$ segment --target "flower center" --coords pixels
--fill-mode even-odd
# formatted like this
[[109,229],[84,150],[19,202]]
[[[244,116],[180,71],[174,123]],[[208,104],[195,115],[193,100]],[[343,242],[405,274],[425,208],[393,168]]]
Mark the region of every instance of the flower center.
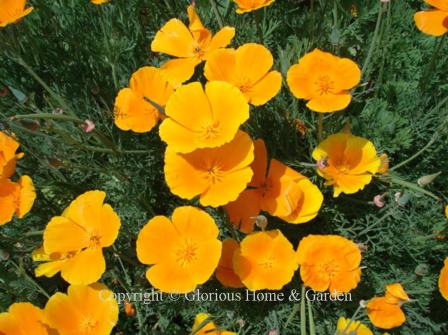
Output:
[[89,247],[93,248],[102,246],[101,245],[101,236],[98,234],[92,234],[89,241]]
[[333,259],[325,263],[321,264],[321,271],[327,274],[330,278],[334,277],[339,270],[339,265]]
[[177,263],[184,267],[188,265],[197,260],[197,247],[192,241],[188,240],[187,239],[181,248],[177,250],[176,255],[176,259]]
[[206,140],[210,140],[215,138],[218,137],[219,133],[218,129],[219,125],[219,121],[217,121],[212,124],[207,124],[201,127],[200,131],[200,135],[202,139]]
[[219,183],[222,181],[223,174],[219,166],[212,166],[208,169],[207,174],[208,172],[208,179],[212,184]]
[[203,49],[202,49],[199,45],[194,48],[194,52],[196,56],[197,57],[201,59],[204,57],[205,53]]
[[82,322],[81,323],[80,327],[82,332],[86,334],[93,333],[98,324],[98,321],[94,319],[90,316],[86,316]]
[[317,87],[317,91],[319,95],[323,95],[327,94],[332,93],[332,92],[334,88],[334,81],[327,75],[322,75],[316,80],[315,84]]
[[259,265],[265,268],[266,269],[272,269],[274,267],[275,261],[273,257],[272,256],[268,256],[270,257],[267,257],[260,262],[259,261]]

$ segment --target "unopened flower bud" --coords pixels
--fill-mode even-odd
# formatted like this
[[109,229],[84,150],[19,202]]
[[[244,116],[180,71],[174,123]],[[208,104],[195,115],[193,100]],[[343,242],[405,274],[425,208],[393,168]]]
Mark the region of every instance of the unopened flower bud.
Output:
[[259,215],[255,217],[251,217],[251,218],[256,220],[255,221],[256,226],[262,230],[266,230],[265,229],[267,226],[268,222],[267,218],[263,215]]
[[428,265],[424,264],[420,264],[415,268],[414,273],[419,276],[426,276],[428,274],[429,270]]
[[426,175],[419,178],[417,182],[419,186],[423,187],[433,182],[441,173],[441,171],[438,172],[430,175]]
[[328,167],[328,157],[325,157],[317,161],[316,165],[320,171],[321,170],[322,170]]
[[368,303],[368,301],[364,300],[360,300],[359,304],[361,308],[366,308]]
[[383,208],[385,204],[384,197],[383,195],[376,195],[373,200],[374,205],[378,207],[379,208]]

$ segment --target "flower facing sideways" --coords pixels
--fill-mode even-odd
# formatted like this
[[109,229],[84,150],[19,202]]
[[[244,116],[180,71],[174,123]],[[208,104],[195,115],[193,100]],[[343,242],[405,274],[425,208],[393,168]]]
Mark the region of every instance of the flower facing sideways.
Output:
[[241,14],[249,12],[271,5],[275,0],[233,0],[238,7],[236,11],[239,14]]
[[367,305],[367,313],[370,320],[376,327],[384,329],[390,329],[401,326],[406,321],[406,317],[401,307],[402,304],[410,300],[400,283],[395,283],[386,286],[386,291],[384,296],[380,297],[375,297],[370,300]]
[[26,4],[26,0],[0,0],[0,28],[16,22],[27,15],[33,11],[33,7],[25,8]]
[[218,264],[220,258],[222,245],[218,238],[219,230],[213,218],[206,212],[191,206],[175,208],[171,219],[164,216],[156,216],[147,223],[139,233],[137,241],[137,255],[140,262],[151,266],[147,272],[146,276],[151,285],[163,292],[172,293],[187,293],[193,291],[197,286],[206,282],[213,274]]
[[44,324],[45,320],[44,312],[40,309],[29,303],[15,303],[10,306],[8,312],[0,313],[0,335],[48,335],[50,334],[46,325]]
[[103,248],[111,246],[117,237],[121,223],[119,218],[110,205],[104,203],[106,193],[99,191],[89,191],[76,198],[64,211],[62,215],[53,217],[44,230],[43,247],[33,251],[33,260],[44,262],[35,269],[36,276],[44,276],[51,277],[60,271],[63,279],[73,285],[87,285],[95,282],[100,279],[106,268],[103,252]]
[[314,150],[312,154],[313,159],[318,162],[318,174],[327,180],[326,185],[332,185],[334,188],[334,197],[338,197],[340,193],[351,194],[355,193],[362,189],[371,182],[372,178],[379,170],[382,163],[372,142],[362,137],[355,136],[348,132],[343,132],[331,135],[319,144]]
[[349,91],[359,83],[361,79],[361,71],[356,63],[346,58],[341,58],[320,50],[316,49],[301,58],[298,64],[293,65],[288,71],[287,76],[287,81],[290,89],[296,98],[308,100],[307,107],[313,111],[318,112],[333,112],[345,109],[350,103],[352,98]]
[[444,266],[441,271],[440,274],[438,282],[439,290],[442,296],[447,300],[448,300],[448,257],[447,257],[444,262]]
[[266,289],[273,290],[280,290],[285,285],[289,283],[298,267],[295,257],[293,246],[279,230],[256,232],[246,236],[241,242],[240,247],[235,253],[233,260],[235,273],[239,276],[241,280],[248,289],[253,291]]
[[201,84],[197,82],[185,85],[176,90],[167,103],[165,111],[167,117],[160,126],[159,133],[162,140],[168,144],[170,150],[182,153],[189,153],[196,149],[218,147],[233,140],[240,126],[249,118],[249,106],[243,95],[237,88],[226,82],[215,81],[207,83],[204,90]]
[[429,35],[436,36],[441,36],[448,32],[448,0],[425,0],[426,3],[435,7],[424,11],[417,12],[414,16],[414,18],[417,28],[424,33]]
[[34,203],[36,196],[35,189],[32,181],[29,176],[21,176],[18,182],[13,182],[9,179],[0,180],[0,225],[10,222],[15,214],[21,220],[31,209]]
[[19,143],[12,137],[8,135],[4,132],[0,131],[0,180],[3,179],[8,178],[14,175],[16,167],[16,163],[18,159],[22,158],[24,154],[22,153],[16,153],[19,147]]
[[235,274],[233,263],[233,257],[235,253],[239,248],[239,245],[237,241],[233,239],[225,239],[222,244],[222,252],[220,260],[218,266],[216,270],[215,275],[219,282],[225,287],[238,288],[244,287],[244,285],[241,281],[237,274]]
[[322,292],[327,290],[331,293],[344,293],[348,292],[356,287],[360,281],[361,273],[360,265],[361,261],[361,251],[355,243],[341,236],[333,235],[309,235],[300,241],[297,251],[297,259],[300,266],[300,275],[305,285],[316,291]]
[[57,331],[59,335],[109,335],[118,320],[118,315],[119,311],[118,304],[114,298],[112,292],[107,289],[104,285],[95,283],[89,286],[79,285],[80,286],[73,285],[68,288],[67,295],[59,292],[51,297],[47,303],[45,309],[46,321],[51,328]]
[[192,328],[191,334],[200,335],[237,335],[235,334],[237,333],[219,329],[215,324],[215,323],[211,321],[207,322],[210,317],[210,315],[206,313],[200,313],[196,315],[193,327]]
[[148,101],[144,98],[148,98],[163,108],[174,90],[172,86],[165,78],[159,69],[152,67],[142,67],[131,76],[129,88],[121,89],[116,97],[114,109],[114,117],[115,125],[122,130],[126,131],[131,130],[138,133],[148,132],[157,124],[161,116],[159,111]]
[[290,223],[301,223],[308,222],[316,216],[323,202],[323,196],[319,189],[304,176],[275,159],[268,161],[266,148],[263,140],[259,139],[254,142],[255,148],[255,158],[251,166],[254,174],[249,184],[249,188],[240,194],[237,200],[228,204],[225,208],[229,216],[231,222],[239,228],[242,232],[249,233],[253,231],[255,219],[259,214],[261,210],[269,212],[272,215],[277,216]]
[[[345,318],[341,316],[338,320],[337,325],[337,331],[335,335],[374,335],[372,331],[365,325],[363,324],[359,321],[352,321],[349,325],[350,319]],[[348,325],[349,327],[347,328]]]
[[151,51],[163,53],[177,58],[165,62],[161,67],[166,76],[173,82],[181,83],[191,78],[194,72],[195,67],[203,61],[207,59],[211,52],[221,48],[225,48],[231,41],[235,34],[235,29],[230,27],[225,27],[213,36],[211,32],[204,27],[193,6],[190,5],[187,9],[190,23],[188,29],[179,19],[171,19],[158,31],[151,45]]
[[184,199],[192,199],[197,196],[199,196],[200,205],[206,206],[219,207],[237,199],[240,193],[244,190],[251,179],[253,174],[250,165],[254,158],[254,145],[248,134],[239,131],[232,141],[220,147],[215,148],[199,149],[187,154],[176,153],[168,147],[165,154],[165,179],[172,193]]
[[282,82],[282,77],[280,73],[276,71],[271,71],[273,64],[273,59],[272,55],[268,49],[262,45],[254,43],[247,43],[237,49],[220,49],[214,52],[209,56],[204,69],[205,76],[210,81],[218,80],[227,82],[239,88],[250,104],[257,106],[265,104],[277,94],[280,90]]

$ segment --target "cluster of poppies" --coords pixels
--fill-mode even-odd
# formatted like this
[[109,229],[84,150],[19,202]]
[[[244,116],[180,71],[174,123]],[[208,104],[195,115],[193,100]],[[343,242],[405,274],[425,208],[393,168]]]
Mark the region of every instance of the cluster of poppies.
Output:
[[[145,134],[159,125],[159,136],[166,144],[164,171],[166,183],[173,194],[185,200],[197,199],[202,207],[223,208],[230,223],[243,234],[244,238],[219,239],[220,230],[214,218],[205,209],[189,206],[177,207],[170,217],[154,216],[140,231],[136,245],[137,256],[140,262],[149,266],[146,276],[150,284],[164,293],[190,293],[214,276],[223,286],[252,290],[280,290],[292,280],[297,269],[304,285],[320,292],[343,293],[356,288],[361,279],[361,249],[353,242],[338,235],[309,235],[300,240],[296,249],[279,229],[267,230],[266,212],[290,224],[307,223],[317,216],[323,202],[322,192],[306,176],[270,156],[263,140],[253,138],[241,128],[258,106],[266,104],[278,94],[282,85],[282,74],[274,69],[273,55],[265,46],[255,43],[244,44],[235,49],[228,47],[236,33],[234,27],[224,27],[215,35],[204,26],[193,5],[188,7],[189,26],[177,19],[171,19],[159,30],[151,44],[151,51],[170,56],[160,67],[144,66],[131,75],[129,86],[118,91],[114,108],[114,124],[122,130]],[[20,332],[30,334],[110,334],[118,319],[118,305],[109,289],[99,282],[107,267],[102,249],[113,246],[122,222],[111,206],[105,202],[106,194],[95,189],[80,195],[58,216],[53,217],[44,230],[42,246],[32,253],[33,260],[39,262],[34,275],[51,277],[59,273],[70,285],[66,294],[57,293],[50,297],[44,310],[25,302],[13,304],[8,312],[0,314],[0,334],[12,335]],[[316,49],[302,56],[288,71],[286,82],[295,98],[306,100],[308,109],[318,113],[330,113],[345,109],[352,100],[351,90],[361,81],[361,71],[354,61]],[[388,173],[388,160],[386,154],[378,154],[373,142],[344,130],[325,138],[312,152],[317,174],[325,179],[327,186],[332,186],[334,197],[358,192],[371,182],[374,176]],[[19,145],[13,134],[0,133],[0,225],[11,221],[14,215],[21,218],[30,210],[35,199],[33,183],[27,175],[13,181],[17,161],[24,155],[17,152]],[[402,325],[406,318],[401,306],[410,299],[399,282],[386,286],[385,296],[373,298],[364,305],[370,320],[378,328],[389,329]],[[439,36],[448,31],[448,0],[426,0],[438,9],[416,13],[415,20],[418,28],[428,34]],[[31,12],[33,7],[25,8],[26,1],[0,0],[0,28],[13,23]],[[198,314],[193,327],[193,333],[231,335],[235,333],[222,330],[209,320],[209,314]],[[355,320],[340,318],[337,325],[338,334],[372,334],[368,327]],[[269,5],[276,0],[234,0],[240,15]],[[438,282],[441,293],[448,301],[448,257]],[[95,4],[103,4],[109,0],[90,0]],[[190,81],[195,75],[206,82]],[[203,62],[203,74],[196,73]]]
[[13,134],[8,134],[4,131],[0,131],[0,226],[10,222],[14,216],[20,219],[24,217],[31,209],[34,203],[36,196],[35,190],[32,179],[28,176],[15,177],[16,171],[16,162],[25,155],[17,152],[19,145]]

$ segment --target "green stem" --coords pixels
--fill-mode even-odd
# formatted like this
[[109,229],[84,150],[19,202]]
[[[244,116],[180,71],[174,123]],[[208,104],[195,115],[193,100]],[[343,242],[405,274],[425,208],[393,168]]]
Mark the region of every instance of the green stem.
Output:
[[348,331],[349,330],[351,325],[356,319],[356,318],[363,307],[360,304],[356,310],[348,323],[340,335],[347,335],[349,334]]
[[308,312],[309,325],[310,335],[316,335],[315,326],[312,309],[312,304],[310,300],[307,300]]
[[434,68],[436,67],[437,63],[439,57],[438,56],[445,40],[445,35],[441,36],[436,42],[433,54],[430,62],[426,68],[423,76],[420,80],[421,91],[422,90],[423,91],[426,89],[428,82],[429,77],[432,73]]
[[301,335],[306,335],[306,319],[305,296],[305,285],[302,285],[301,297],[300,312],[300,323]]
[[370,231],[375,227],[386,219],[394,214],[395,210],[396,207],[393,207],[385,214],[377,220],[372,224],[367,227],[363,230],[361,232],[357,233],[357,237],[359,237],[365,234]]
[[420,156],[422,154],[431,147],[433,143],[437,140],[438,135],[437,131],[436,133],[434,133],[430,140],[423,148],[413,155],[407,159],[400,163],[390,168],[389,171],[393,171],[409,163]]
[[219,12],[219,10],[217,4],[215,0],[210,0],[214,14],[220,28],[223,28],[224,25],[223,20]]
[[387,175],[389,176],[381,177],[380,180],[385,180],[398,185],[403,186],[407,188],[426,195],[440,202],[440,198],[431,192],[428,191],[413,183],[403,180],[400,178],[396,176],[392,175]]
[[84,123],[84,120],[82,120],[76,117],[72,116],[56,114],[44,113],[35,113],[33,114],[28,114],[16,115],[11,117],[10,120],[15,121],[13,120],[30,119],[46,119],[63,121],[67,121],[80,123]]
[[262,45],[264,43],[264,39],[262,27],[262,22],[261,11],[259,11],[254,13],[257,32],[259,40],[259,41]]
[[380,3],[380,6],[379,10],[376,24],[373,38],[372,39],[368,53],[362,68],[362,74],[364,80],[367,74],[367,70],[373,55],[373,53],[377,44],[377,42],[381,25],[383,13],[383,6],[387,4],[385,3]]
[[9,260],[10,263],[15,267],[17,271],[25,277],[40,293],[48,299],[50,298],[50,295],[31,277],[28,274],[24,269],[12,260]]
[[318,128],[317,137],[319,144],[322,141],[323,137],[323,119],[324,117],[322,113],[319,113],[318,116]]

